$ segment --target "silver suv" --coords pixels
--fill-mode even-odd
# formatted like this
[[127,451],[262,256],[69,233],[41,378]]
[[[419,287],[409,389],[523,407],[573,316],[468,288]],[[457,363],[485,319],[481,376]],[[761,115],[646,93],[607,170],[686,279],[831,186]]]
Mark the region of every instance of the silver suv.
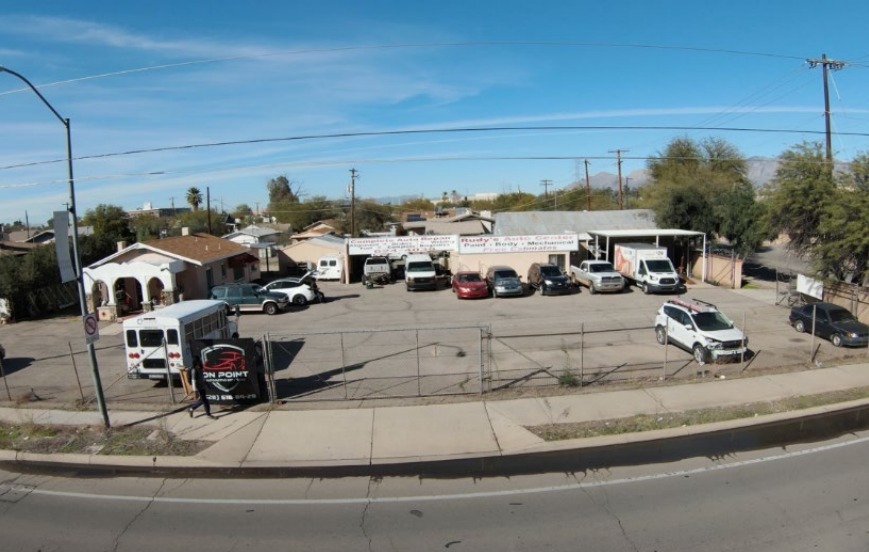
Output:
[[493,266],[488,268],[485,278],[488,287],[493,297],[497,298],[505,296],[520,296],[524,295],[524,288],[518,275],[513,268],[506,266]]
[[692,353],[695,361],[700,365],[723,358],[734,358],[747,353],[748,338],[713,304],[695,299],[670,299],[659,309],[655,321],[655,330],[657,342],[662,345],[672,343],[683,349]]

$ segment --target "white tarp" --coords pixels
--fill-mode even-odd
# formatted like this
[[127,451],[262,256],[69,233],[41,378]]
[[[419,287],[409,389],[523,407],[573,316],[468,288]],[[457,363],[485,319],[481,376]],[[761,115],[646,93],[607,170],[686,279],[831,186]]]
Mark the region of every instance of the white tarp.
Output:
[[802,294],[810,296],[823,301],[823,282],[806,276],[802,274],[797,274],[797,291]]

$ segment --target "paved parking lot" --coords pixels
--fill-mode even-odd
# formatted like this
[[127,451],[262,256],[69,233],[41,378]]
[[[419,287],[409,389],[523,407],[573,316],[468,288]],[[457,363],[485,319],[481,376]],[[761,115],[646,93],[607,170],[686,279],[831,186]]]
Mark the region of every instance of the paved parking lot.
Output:
[[[566,296],[527,295],[519,298],[457,300],[449,289],[427,292],[407,292],[402,283],[376,288],[327,282],[321,285],[330,301],[276,315],[242,314],[239,329],[242,337],[268,338],[286,347],[276,374],[281,398],[294,400],[323,398],[336,400],[480,392],[534,385],[558,385],[557,376],[567,369],[591,386],[618,379],[653,380],[662,377],[677,379],[738,375],[782,367],[807,366],[812,350],[811,336],[796,333],[786,322],[788,310],[775,304],[774,289],[732,291],[705,285],[690,285],[687,295],[714,303],[748,334],[754,357],[744,363],[696,366],[688,353],[671,346],[666,349],[656,343],[652,329],[655,313],[666,297],[645,295],[635,289],[616,295],[591,295],[585,290]],[[93,397],[93,382],[78,315],[0,326],[0,342],[7,348],[6,377],[0,391],[1,401],[75,404],[82,396]],[[166,384],[126,379],[120,323],[101,323],[96,357],[107,402],[114,408],[172,405]],[[816,341],[818,364],[835,363],[847,357],[867,358],[867,351],[836,349],[825,341]],[[479,339],[491,332],[492,339]]]

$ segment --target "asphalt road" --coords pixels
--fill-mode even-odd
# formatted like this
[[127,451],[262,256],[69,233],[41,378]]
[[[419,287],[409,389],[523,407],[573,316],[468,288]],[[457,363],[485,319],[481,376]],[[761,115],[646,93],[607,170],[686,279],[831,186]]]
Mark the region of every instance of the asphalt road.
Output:
[[437,480],[408,478],[313,480],[179,480],[116,478],[77,480],[56,477],[3,474],[0,489],[0,526],[5,550],[119,551],[306,550],[535,550],[788,551],[830,550],[862,552],[869,548],[869,472],[864,467],[869,448],[869,433],[863,432],[828,442],[751,452],[718,459],[697,458],[676,463],[584,473],[512,478]]

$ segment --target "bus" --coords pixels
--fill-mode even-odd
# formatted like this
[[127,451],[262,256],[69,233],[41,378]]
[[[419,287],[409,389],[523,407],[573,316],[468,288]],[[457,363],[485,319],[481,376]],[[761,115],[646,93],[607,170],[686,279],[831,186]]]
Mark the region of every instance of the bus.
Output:
[[222,339],[238,337],[237,311],[233,317],[231,309],[225,302],[217,300],[188,300],[155,310],[124,321],[123,326],[126,353],[127,373],[129,379],[144,379],[165,380],[168,374],[179,378],[179,368],[192,366],[191,342],[197,339]]

